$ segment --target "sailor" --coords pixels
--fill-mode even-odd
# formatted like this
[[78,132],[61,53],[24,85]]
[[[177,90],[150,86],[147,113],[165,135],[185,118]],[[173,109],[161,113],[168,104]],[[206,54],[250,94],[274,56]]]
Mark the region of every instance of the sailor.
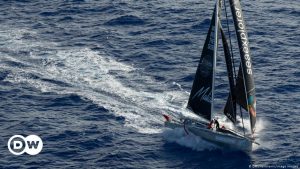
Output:
[[216,126],[216,131],[223,132],[227,132],[227,130],[223,124],[221,127],[221,129],[218,121],[218,120],[215,119],[214,122]]
[[217,130],[221,127],[219,127],[219,122],[215,119],[214,118],[214,123],[216,124],[216,128]]
[[214,118],[213,121],[212,119],[208,125],[208,129],[213,129],[214,125],[213,127],[214,123]]
[[212,119],[210,123],[208,125],[208,129],[219,130],[220,128],[219,122],[215,119]]

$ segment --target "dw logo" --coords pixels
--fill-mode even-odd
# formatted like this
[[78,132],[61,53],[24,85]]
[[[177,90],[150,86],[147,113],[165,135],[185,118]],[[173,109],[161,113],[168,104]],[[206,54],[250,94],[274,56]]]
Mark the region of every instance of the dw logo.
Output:
[[30,155],[36,155],[40,153],[43,147],[43,143],[40,137],[36,135],[30,135],[26,137],[26,138],[21,135],[13,135],[8,141],[8,148],[11,153],[15,155],[20,155],[24,153],[25,152]]

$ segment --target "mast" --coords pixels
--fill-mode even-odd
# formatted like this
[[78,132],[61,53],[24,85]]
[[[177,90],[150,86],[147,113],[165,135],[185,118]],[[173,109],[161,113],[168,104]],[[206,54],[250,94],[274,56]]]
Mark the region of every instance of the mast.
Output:
[[219,0],[216,0],[215,15],[215,22],[214,39],[214,45],[213,62],[213,71],[212,82],[211,101],[211,119],[213,119],[214,115],[214,98],[215,82],[216,66],[216,62],[218,46],[218,37],[219,23],[218,25],[219,19]]

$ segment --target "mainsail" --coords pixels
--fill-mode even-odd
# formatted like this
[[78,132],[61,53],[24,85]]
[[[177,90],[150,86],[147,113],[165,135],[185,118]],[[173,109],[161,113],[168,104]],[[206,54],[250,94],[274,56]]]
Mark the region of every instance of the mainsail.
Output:
[[[216,12],[218,13],[219,8],[215,8],[211,21],[209,29],[204,45],[201,56],[200,61],[198,65],[195,77],[190,95],[187,107],[195,113],[203,117],[208,120],[211,120],[212,106],[212,102],[213,80],[214,76],[213,72],[214,58],[214,53],[215,47],[219,43],[214,41],[216,41],[216,35],[215,31],[216,19],[215,21],[216,16]],[[217,1],[218,6],[219,5],[219,1]]]
[[256,103],[255,88],[253,74],[251,57],[250,56],[250,52],[248,39],[248,35],[246,30],[246,26],[244,20],[241,7],[240,2],[239,0],[229,0],[235,27],[240,52],[241,62],[239,69],[238,76],[236,84],[236,93],[237,103],[243,107],[243,108],[249,112],[250,117],[251,129],[252,133],[254,132],[256,120]]

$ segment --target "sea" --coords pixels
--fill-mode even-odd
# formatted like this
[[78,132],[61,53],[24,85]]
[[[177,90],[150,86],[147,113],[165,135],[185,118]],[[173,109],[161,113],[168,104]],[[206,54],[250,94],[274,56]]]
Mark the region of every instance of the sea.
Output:
[[[210,0],[55,0],[48,1],[38,0],[0,0],[0,168],[109,168],[113,169],[124,168],[184,168],[202,169],[269,168],[300,168],[300,68],[300,4],[298,0],[270,0],[258,1],[242,0],[241,3],[248,32],[252,59],[257,101],[257,121],[255,138],[259,145],[255,144],[252,152],[244,152],[217,146],[181,129],[169,129],[164,126],[163,113],[174,119],[193,115],[186,108],[193,81],[216,1]],[[24,154],[14,155],[8,150],[8,140],[15,135],[37,135],[43,140],[43,147],[40,153],[35,155]],[[221,40],[218,51],[215,108],[222,120],[222,110],[228,94],[228,84]],[[222,24],[228,39],[231,34],[235,68],[239,67],[239,55],[228,0],[222,10]],[[245,129],[249,132],[249,120],[247,112],[243,112]],[[225,126],[232,127],[231,121],[223,120]],[[238,124],[242,125],[240,115]]]

